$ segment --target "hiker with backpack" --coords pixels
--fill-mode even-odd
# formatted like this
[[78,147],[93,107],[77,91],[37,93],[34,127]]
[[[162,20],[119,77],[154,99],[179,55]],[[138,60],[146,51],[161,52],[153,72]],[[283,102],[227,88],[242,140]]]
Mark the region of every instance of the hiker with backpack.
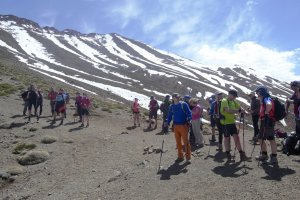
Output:
[[150,102],[148,106],[149,108],[149,125],[147,129],[150,130],[151,128],[152,121],[154,118],[155,122],[154,122],[155,124],[154,129],[158,128],[157,127],[157,112],[159,108],[158,102],[157,101],[154,96],[151,96],[150,98]]
[[191,123],[192,133],[194,135],[195,141],[195,146],[196,148],[200,148],[204,147],[203,138],[203,134],[201,130],[201,119],[203,111],[203,109],[200,105],[199,103],[199,99],[195,98],[191,98],[189,102],[192,108],[191,113],[192,111],[192,119]]
[[54,116],[55,108],[56,97],[58,93],[55,91],[54,90],[54,89],[55,88],[51,87],[49,92],[48,95],[48,99],[50,100],[50,104],[52,117]]
[[216,141],[215,136],[215,128],[216,124],[215,121],[214,116],[213,112],[214,114],[213,102],[214,102],[216,98],[217,97],[213,94],[208,100],[210,106],[209,107],[207,110],[208,110],[210,117],[210,124],[211,128],[212,136],[210,140],[211,142],[215,142]]
[[228,161],[232,160],[231,159],[230,148],[230,136],[232,136],[234,140],[235,146],[235,147],[238,151],[240,155],[240,160],[243,161],[247,159],[246,155],[241,146],[240,138],[239,136],[239,132],[236,126],[235,119],[235,115],[239,113],[242,118],[245,112],[241,107],[240,105],[236,100],[238,94],[236,90],[229,90],[228,93],[228,97],[222,99],[221,104],[220,112],[223,117],[225,118],[221,119],[221,124],[223,125],[224,129],[224,144],[227,157]]
[[80,93],[78,92],[76,92],[76,96],[75,101],[76,112],[79,117],[79,122],[82,122],[82,118],[81,103],[82,97]]
[[[195,137],[193,133],[192,123],[191,125],[190,123],[189,132],[189,141],[192,146],[195,146],[196,145],[195,141]],[[190,102],[191,97],[190,95],[186,95],[183,97],[183,101],[187,103],[189,106],[190,110],[194,109],[192,108],[194,107],[190,104],[189,100]]]
[[[37,92],[37,97],[36,106],[35,115],[37,116],[37,120],[39,120],[40,116],[42,115],[43,107],[43,95],[41,89],[38,89]],[[39,109],[39,113],[37,113],[38,107]]]
[[223,149],[223,142],[224,128],[222,124],[221,125],[221,120],[224,118],[223,115],[222,116],[220,112],[221,106],[221,102],[223,98],[223,93],[219,91],[218,91],[214,94],[216,95],[216,99],[213,103],[212,105],[213,111],[214,120],[218,130],[219,135],[218,142],[218,151],[222,151]]
[[27,94],[26,100],[27,98],[28,102],[28,108],[29,112],[28,119],[28,124],[31,120],[32,108],[33,106],[36,114],[37,97],[36,89],[35,89],[34,85],[30,85],[29,90]]
[[62,125],[65,117],[66,105],[66,97],[63,89],[60,89],[59,92],[56,97],[54,106],[55,110],[53,117],[52,125],[53,124],[57,123],[56,122],[56,117],[57,115],[61,115],[60,121],[61,119],[60,125]]
[[189,129],[191,121],[192,115],[191,111],[187,103],[180,101],[180,97],[179,94],[175,93],[172,95],[172,99],[174,103],[170,106],[167,121],[168,127],[173,119],[174,130],[176,143],[177,147],[178,155],[178,158],[174,161],[178,163],[179,163],[183,161],[184,160],[183,149],[183,143],[185,147],[185,151],[186,163],[189,164],[191,163],[191,148],[188,137]]
[[164,123],[162,125],[162,133],[167,133],[168,131],[168,127],[166,123],[166,120],[168,116],[169,106],[171,105],[170,96],[171,95],[166,95],[166,96],[163,102],[160,106],[160,109],[163,115],[163,121]]
[[140,118],[139,120],[140,112],[140,104],[138,102],[138,98],[134,98],[134,101],[132,105],[132,109],[134,122],[134,126],[135,128],[138,124],[138,127],[140,127]]
[[249,109],[248,107],[248,112],[250,112],[252,117],[252,121],[254,129],[254,135],[252,139],[253,143],[255,143],[257,142],[257,138],[259,131],[258,123],[259,119],[260,105],[260,100],[256,97],[254,92],[252,92],[248,95],[251,100],[251,105]]
[[23,112],[23,116],[26,116],[26,113],[28,109],[28,98],[27,100],[28,93],[30,89],[30,87],[28,87],[27,90],[22,93],[21,96],[24,102]]
[[86,120],[86,127],[89,127],[89,119],[90,113],[89,111],[91,104],[90,98],[87,95],[87,93],[83,93],[83,95],[80,103],[82,118],[82,125],[81,123],[80,127],[84,127],[84,124]]
[[290,104],[293,104],[294,106],[294,110],[293,108],[294,113],[295,123],[296,124],[295,129],[296,134],[300,135],[300,118],[299,114],[300,102],[300,81],[292,81],[290,85],[292,90],[294,91],[293,95],[289,98],[291,99],[287,99],[286,104],[286,111],[288,115],[288,113]]
[[[270,165],[271,164],[276,164],[278,163],[277,156],[277,145],[275,141],[275,133],[274,129],[276,120],[275,113],[275,103],[268,92],[267,88],[262,85],[257,87],[254,91],[257,94],[258,98],[261,102],[260,113],[259,118],[260,116],[260,130],[258,136],[258,140],[260,144],[261,148],[261,152],[259,156],[256,156],[256,160],[264,162],[268,161]],[[267,153],[267,146],[265,140],[268,140],[270,144],[271,148],[271,152],[270,159]]]

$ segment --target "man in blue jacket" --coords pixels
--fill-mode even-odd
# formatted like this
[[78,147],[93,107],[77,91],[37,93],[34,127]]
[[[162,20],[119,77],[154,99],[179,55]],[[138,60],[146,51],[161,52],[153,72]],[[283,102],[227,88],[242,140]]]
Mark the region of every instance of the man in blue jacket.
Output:
[[189,163],[191,162],[191,148],[188,137],[189,130],[191,118],[192,117],[190,108],[189,107],[187,103],[180,101],[180,96],[176,93],[171,96],[172,97],[174,104],[171,105],[169,109],[167,121],[167,124],[170,125],[170,122],[173,120],[174,129],[175,137],[176,142],[178,151],[178,157],[175,162],[182,162],[184,159],[182,144],[182,140],[186,148],[186,152],[185,156],[186,158],[186,162]]

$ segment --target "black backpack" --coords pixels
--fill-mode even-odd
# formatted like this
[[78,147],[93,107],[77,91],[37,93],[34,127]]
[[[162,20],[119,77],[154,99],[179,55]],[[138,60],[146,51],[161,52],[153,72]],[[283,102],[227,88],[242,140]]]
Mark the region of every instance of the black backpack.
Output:
[[285,105],[281,102],[279,101],[277,97],[272,97],[272,99],[274,103],[274,107],[275,111],[274,112],[276,121],[279,121],[285,118],[287,114],[286,112]]
[[299,139],[300,139],[299,135],[295,134],[291,134],[289,135],[282,141],[282,146],[283,144],[282,149],[283,153],[287,155],[288,156],[292,154],[298,154],[300,150],[295,148]]

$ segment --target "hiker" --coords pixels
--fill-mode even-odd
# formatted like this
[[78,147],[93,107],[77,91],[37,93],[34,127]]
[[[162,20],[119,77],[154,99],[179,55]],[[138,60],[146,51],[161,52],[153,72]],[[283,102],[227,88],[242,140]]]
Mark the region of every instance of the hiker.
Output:
[[[195,141],[195,137],[193,133],[192,124],[190,124],[189,131],[189,141],[192,146],[195,146],[196,145]],[[191,103],[189,102],[191,98],[191,96],[189,95],[185,95],[182,100],[187,103],[191,111],[193,108],[193,106],[189,104]]]
[[296,123],[295,130],[296,134],[300,135],[300,118],[299,114],[300,102],[300,81],[292,81],[290,85],[291,88],[294,92],[290,99],[287,99],[286,104],[286,111],[288,115],[289,107],[291,103],[294,105],[294,111],[295,125]]
[[221,123],[224,127],[224,144],[227,157],[228,161],[232,160],[231,159],[230,148],[230,136],[232,136],[234,140],[235,146],[235,147],[239,152],[240,156],[240,160],[242,161],[246,160],[246,156],[244,151],[242,149],[240,140],[239,136],[239,132],[236,126],[235,121],[235,114],[241,114],[241,118],[245,111],[241,108],[240,104],[235,100],[238,96],[238,94],[236,90],[229,90],[228,93],[228,97],[222,99],[221,104],[220,112],[223,117],[225,118],[221,119]]
[[253,126],[254,128],[254,135],[252,139],[252,140],[255,144],[257,141],[257,136],[259,132],[258,122],[259,120],[260,104],[260,100],[258,99],[257,98],[254,92],[250,92],[248,96],[249,96],[251,100],[251,105],[249,109],[248,107],[248,111],[251,113]]
[[55,92],[53,87],[51,87],[49,92],[48,95],[48,99],[50,100],[50,104],[52,117],[54,116],[55,109],[55,105],[56,99],[58,93],[56,91]]
[[258,137],[258,140],[261,146],[261,154],[258,156],[256,156],[256,159],[263,162],[268,160],[269,157],[267,153],[267,146],[265,140],[268,140],[270,144],[271,148],[271,152],[270,159],[268,162],[271,164],[276,164],[278,163],[277,156],[277,145],[275,141],[275,133],[274,129],[276,120],[275,117],[275,106],[273,101],[270,96],[266,87],[262,85],[257,87],[254,91],[258,96],[258,98],[261,102],[260,113],[260,129]]
[[36,114],[37,95],[36,90],[34,86],[35,85],[30,85],[29,90],[27,94],[26,100],[27,98],[28,102],[28,108],[29,112],[28,119],[28,124],[31,120],[31,118],[32,108],[33,106]]
[[222,114],[220,112],[221,106],[221,102],[223,98],[223,93],[219,91],[218,91],[214,94],[216,95],[216,99],[213,103],[212,105],[213,109],[213,114],[215,123],[217,127],[219,135],[218,142],[218,151],[222,151],[223,149],[223,142],[224,128],[222,124],[221,123],[221,119],[223,119],[224,118]]
[[83,93],[83,94],[80,104],[82,116],[82,125],[81,123],[80,127],[84,127],[84,123],[86,119],[86,127],[89,127],[89,119],[90,113],[89,111],[91,104],[90,98],[88,97],[86,93]]
[[178,163],[183,161],[184,159],[182,141],[185,147],[185,155],[187,164],[191,163],[191,147],[188,138],[188,134],[191,121],[191,112],[187,103],[180,101],[180,96],[176,93],[172,95],[173,102],[175,103],[170,106],[167,121],[168,127],[173,119],[175,137],[178,153],[178,158],[174,161]]
[[210,124],[211,128],[212,136],[210,140],[211,142],[215,142],[216,141],[215,136],[215,128],[216,124],[214,119],[213,110],[213,102],[215,101],[216,97],[214,94],[212,95],[210,95],[212,96],[208,99],[210,107],[208,109],[210,117]]
[[[36,107],[35,112],[36,117],[37,115],[37,119],[38,121],[41,115],[42,115],[43,107],[43,95],[41,89],[38,89],[36,93],[37,95]],[[39,113],[37,113],[38,107],[39,109]]]
[[62,89],[60,89],[59,92],[56,97],[54,106],[55,110],[53,117],[53,119],[52,123],[55,124],[56,122],[56,116],[60,114],[61,114],[61,120],[60,125],[62,125],[64,120],[66,108],[66,98],[64,92],[64,90]]
[[140,112],[140,106],[138,102],[138,98],[134,98],[134,101],[132,105],[132,109],[134,122],[134,126],[135,128],[138,124],[138,127],[140,127],[140,122],[139,118]]
[[28,98],[27,100],[28,93],[30,89],[30,87],[28,87],[27,90],[22,93],[21,96],[24,102],[23,112],[23,116],[26,116],[27,108],[28,110]]
[[75,105],[77,114],[79,117],[79,122],[82,122],[82,118],[81,103],[82,97],[79,92],[76,92]]
[[156,120],[155,121],[155,124],[154,129],[158,128],[157,127],[157,112],[159,108],[158,102],[157,101],[154,96],[151,96],[150,98],[150,102],[148,106],[149,108],[149,125],[147,129],[151,130],[149,129],[151,129],[152,119]]
[[162,104],[160,105],[160,109],[163,114],[163,120],[162,129],[162,133],[167,133],[168,131],[168,127],[166,123],[166,120],[168,116],[169,106],[171,105],[170,96],[171,95],[166,95],[164,100]]
[[191,126],[193,131],[192,132],[193,136],[194,134],[195,142],[195,146],[196,148],[200,148],[204,147],[203,140],[203,134],[201,130],[200,131],[201,125],[201,119],[203,111],[203,109],[200,105],[199,103],[199,99],[195,98],[191,98],[190,101],[189,101],[192,108],[191,113],[192,111],[192,117]]

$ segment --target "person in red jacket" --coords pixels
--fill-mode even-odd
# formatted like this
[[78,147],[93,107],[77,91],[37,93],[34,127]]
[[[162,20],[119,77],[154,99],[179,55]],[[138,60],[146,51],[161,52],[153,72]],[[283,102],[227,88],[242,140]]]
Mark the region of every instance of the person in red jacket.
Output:
[[56,97],[58,93],[55,91],[54,90],[52,86],[50,89],[50,92],[48,94],[48,98],[50,101],[51,112],[52,116],[54,116],[55,108]]
[[89,117],[90,113],[89,111],[91,104],[91,102],[89,98],[86,93],[83,93],[83,95],[80,103],[82,118],[82,125],[81,123],[80,127],[84,127],[85,118],[87,123],[86,126],[87,128],[89,125]]
[[138,102],[138,98],[135,98],[133,103],[132,105],[132,109],[134,121],[134,126],[135,128],[137,124],[139,128],[140,126],[140,122],[139,118],[140,112],[140,106]]
[[81,106],[81,103],[82,97],[79,92],[76,93],[75,106],[77,110],[76,110],[79,117],[79,122],[82,122]]

